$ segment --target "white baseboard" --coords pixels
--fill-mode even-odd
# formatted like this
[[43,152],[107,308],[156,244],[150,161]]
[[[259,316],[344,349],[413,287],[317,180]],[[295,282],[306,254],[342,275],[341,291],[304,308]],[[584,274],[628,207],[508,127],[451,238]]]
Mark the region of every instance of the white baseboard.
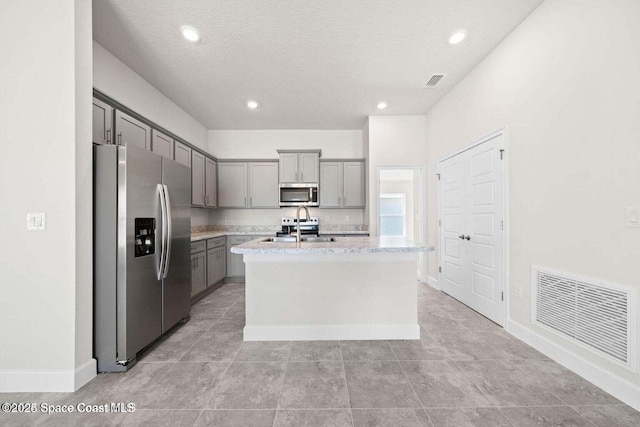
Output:
[[334,325],[312,326],[245,326],[243,331],[244,341],[295,341],[318,340],[373,340],[396,339],[420,339],[420,328],[418,324],[413,325],[374,326],[364,325]]
[[530,329],[512,320],[508,320],[507,331],[516,337],[534,348],[592,383],[623,402],[637,410],[640,411],[640,385],[630,382],[623,378],[587,360],[564,347],[552,341]]
[[0,392],[72,392],[77,390],[96,376],[97,370],[96,360],[92,358],[84,364],[73,370],[0,370]]
[[427,278],[426,283],[438,290],[440,290],[439,286],[438,285],[438,280],[435,278],[431,276],[427,275]]

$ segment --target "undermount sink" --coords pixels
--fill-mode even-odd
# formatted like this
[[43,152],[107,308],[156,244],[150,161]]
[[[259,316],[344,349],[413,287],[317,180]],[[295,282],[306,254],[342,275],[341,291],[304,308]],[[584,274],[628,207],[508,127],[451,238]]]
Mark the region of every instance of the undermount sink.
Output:
[[[297,236],[279,236],[277,237],[273,237],[267,238],[258,243],[297,243]],[[301,239],[302,242],[315,243],[319,243],[334,242],[337,240],[333,237],[307,237],[303,236]]]

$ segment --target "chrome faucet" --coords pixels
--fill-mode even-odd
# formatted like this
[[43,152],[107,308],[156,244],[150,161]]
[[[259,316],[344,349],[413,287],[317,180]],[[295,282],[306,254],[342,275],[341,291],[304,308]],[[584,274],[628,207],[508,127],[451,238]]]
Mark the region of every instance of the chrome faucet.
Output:
[[302,205],[297,208],[296,216],[297,220],[296,222],[297,226],[297,246],[300,247],[301,243],[301,234],[300,215],[300,209],[304,208],[304,209],[306,213],[306,220],[310,222],[310,217],[309,212],[307,207]]

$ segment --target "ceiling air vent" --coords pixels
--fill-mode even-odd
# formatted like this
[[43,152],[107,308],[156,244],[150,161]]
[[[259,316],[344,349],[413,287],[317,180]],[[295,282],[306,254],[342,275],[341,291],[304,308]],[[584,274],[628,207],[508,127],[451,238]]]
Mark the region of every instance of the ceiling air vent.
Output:
[[426,83],[425,86],[427,88],[432,88],[436,87],[439,83],[446,75],[447,74],[433,74]]

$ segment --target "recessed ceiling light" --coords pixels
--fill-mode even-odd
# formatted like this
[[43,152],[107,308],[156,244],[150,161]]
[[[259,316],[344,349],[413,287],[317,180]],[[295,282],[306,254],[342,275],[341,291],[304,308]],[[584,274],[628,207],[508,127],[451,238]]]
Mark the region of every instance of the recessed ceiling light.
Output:
[[461,29],[456,31],[449,37],[448,42],[453,45],[457,44],[461,42],[465,39],[467,33],[465,29]]
[[186,25],[181,27],[180,28],[182,33],[185,38],[186,39],[192,42],[198,42],[200,39],[200,35],[198,31],[198,30],[193,27]]
[[255,109],[259,106],[258,102],[251,100],[247,102],[247,106],[251,109]]
[[387,103],[383,102],[381,102],[377,104],[377,108],[383,110],[381,109],[385,109],[387,107]]

